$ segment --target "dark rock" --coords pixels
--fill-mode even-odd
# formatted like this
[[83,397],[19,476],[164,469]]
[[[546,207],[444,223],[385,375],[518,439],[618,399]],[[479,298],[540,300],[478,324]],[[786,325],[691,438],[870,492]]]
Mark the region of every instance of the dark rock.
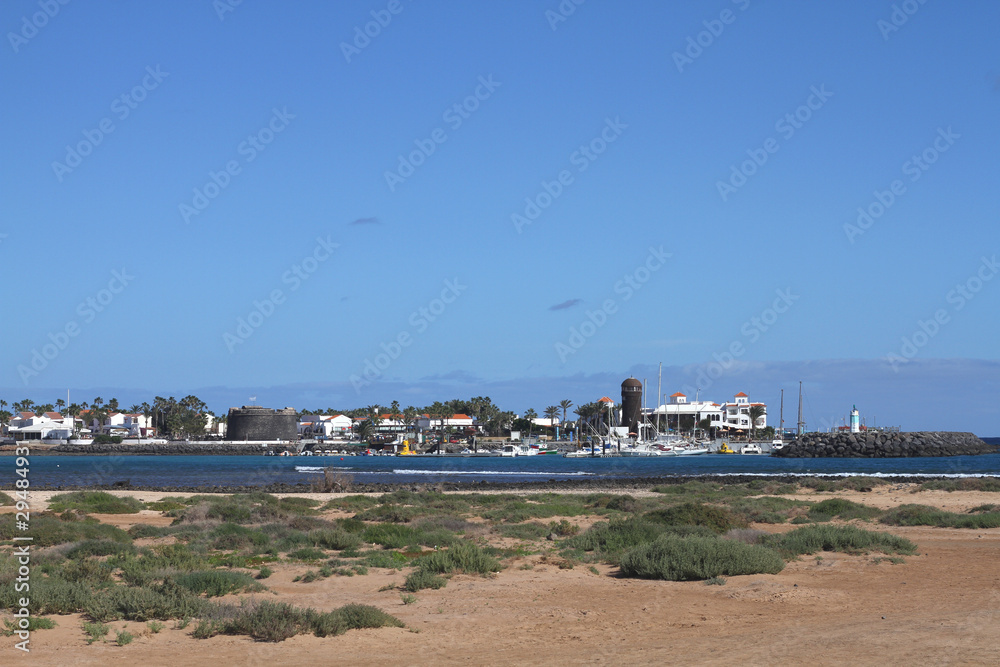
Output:
[[836,434],[806,434],[771,455],[778,457],[797,458],[828,457],[866,457],[870,458],[895,457],[977,455],[982,454],[997,453],[998,448],[983,441],[973,434],[966,432],[925,432],[895,433],[863,434],[840,433]]

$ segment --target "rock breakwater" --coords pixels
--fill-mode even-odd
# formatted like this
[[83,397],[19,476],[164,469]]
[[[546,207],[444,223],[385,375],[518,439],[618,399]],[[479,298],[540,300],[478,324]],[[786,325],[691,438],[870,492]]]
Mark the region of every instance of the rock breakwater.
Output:
[[852,457],[858,458],[931,457],[989,454],[998,452],[997,447],[986,443],[972,433],[964,432],[897,432],[879,433],[841,433],[833,434],[813,433],[805,434],[796,441],[773,453],[775,457],[796,458]]

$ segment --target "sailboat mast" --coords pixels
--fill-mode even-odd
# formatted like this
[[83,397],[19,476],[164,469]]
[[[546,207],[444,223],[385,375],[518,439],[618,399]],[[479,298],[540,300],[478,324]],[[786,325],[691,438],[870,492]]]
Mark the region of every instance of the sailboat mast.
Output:
[[781,389],[780,398],[780,417],[779,415],[780,423],[780,427],[779,436],[783,438],[783,433],[784,429],[783,424],[783,389]]
[[657,438],[659,435],[659,414],[658,410],[662,394],[662,390],[661,386],[662,380],[662,362],[659,362],[658,381],[657,402],[656,411],[656,430]]
[[802,383],[800,380],[799,395],[798,411],[797,430],[797,435],[801,437],[804,426],[803,415]]

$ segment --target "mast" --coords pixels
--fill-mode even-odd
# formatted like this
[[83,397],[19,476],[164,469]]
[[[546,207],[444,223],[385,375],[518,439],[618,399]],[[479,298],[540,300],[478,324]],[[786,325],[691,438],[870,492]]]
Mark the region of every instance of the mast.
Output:
[[803,419],[803,410],[802,387],[802,383],[800,380],[799,395],[798,411],[797,430],[797,435],[801,436],[805,425]]
[[662,362],[659,362],[658,380],[657,405],[655,409],[657,410],[656,415],[656,437],[659,437],[659,414],[658,409],[660,402],[660,398],[662,395],[661,390],[662,374]]
[[780,421],[779,424],[780,428],[779,433],[779,437],[783,438],[783,389],[781,389],[780,400],[780,410],[779,417]]

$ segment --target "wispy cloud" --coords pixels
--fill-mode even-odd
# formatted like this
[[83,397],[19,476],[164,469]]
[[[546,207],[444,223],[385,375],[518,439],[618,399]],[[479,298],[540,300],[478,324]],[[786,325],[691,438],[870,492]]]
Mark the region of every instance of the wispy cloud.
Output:
[[578,305],[582,303],[582,299],[575,298],[566,301],[549,307],[549,311],[556,311],[568,309]]
[[362,225],[377,224],[381,224],[377,217],[368,217],[366,218],[359,218],[350,223],[352,225]]

